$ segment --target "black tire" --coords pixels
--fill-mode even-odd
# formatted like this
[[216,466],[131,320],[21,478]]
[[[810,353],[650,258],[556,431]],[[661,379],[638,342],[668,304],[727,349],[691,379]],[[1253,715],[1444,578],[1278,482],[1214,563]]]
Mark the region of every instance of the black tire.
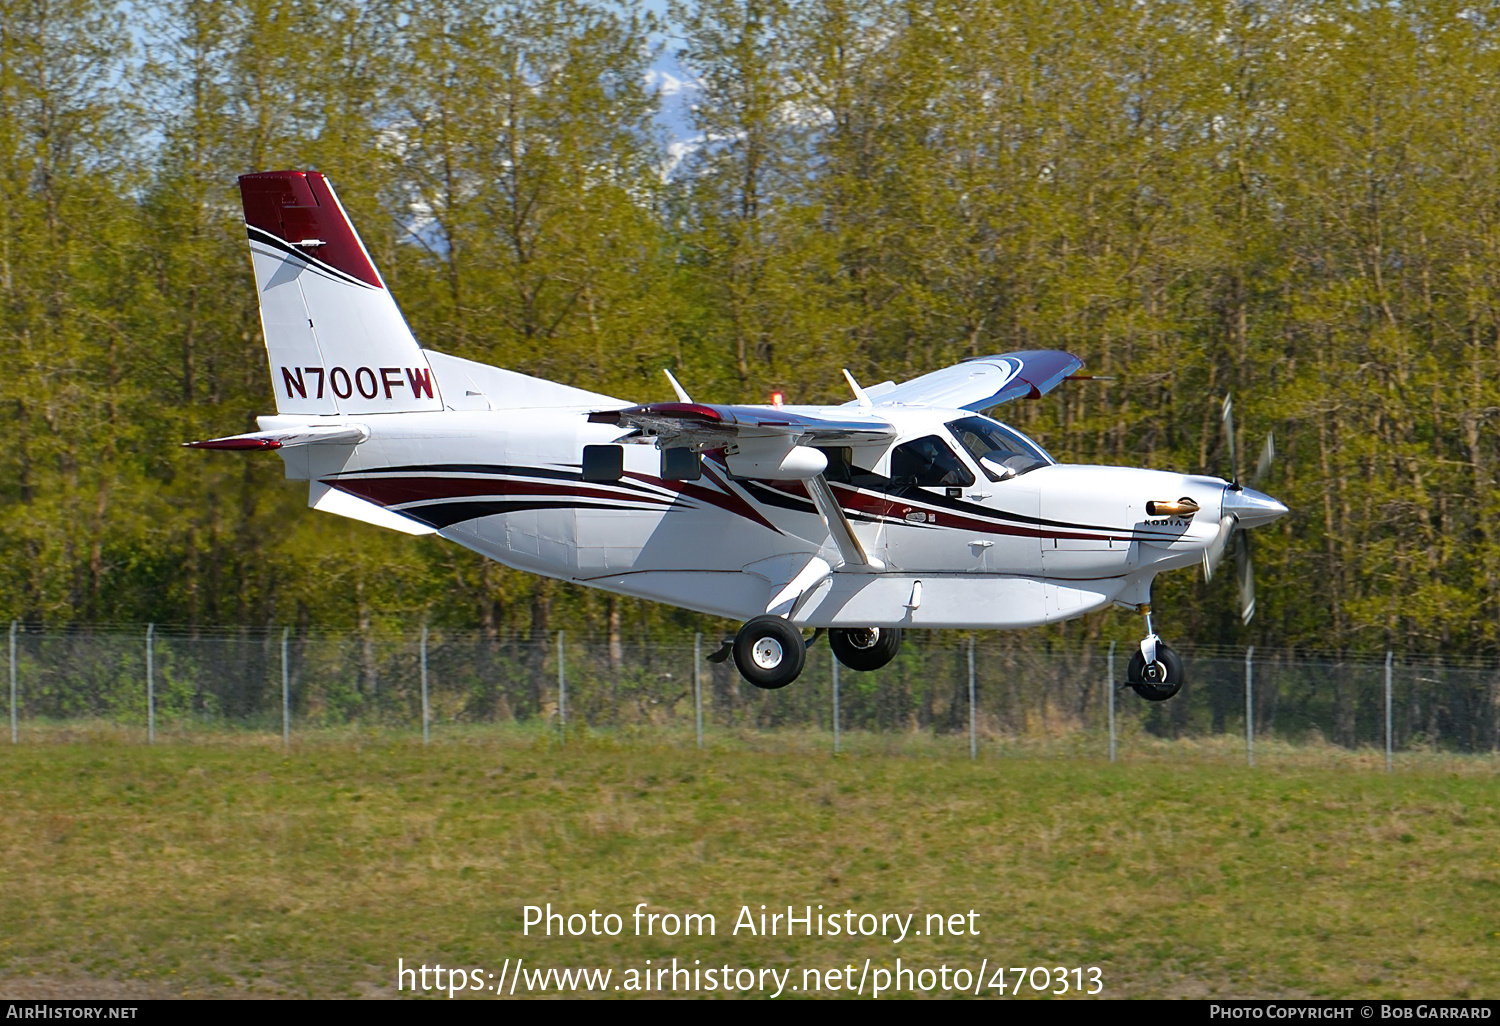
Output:
[[1156,648],[1157,662],[1148,667],[1138,648],[1127,666],[1127,683],[1142,698],[1148,701],[1158,702],[1167,700],[1178,694],[1183,686],[1184,676],[1181,660],[1174,651],[1159,641]]
[[764,614],[745,623],[736,636],[733,645],[734,660],[742,676],[754,686],[769,690],[779,689],[793,682],[800,674],[805,663],[806,645],[800,630],[784,618]]
[[855,671],[866,672],[876,670],[888,664],[898,652],[902,643],[903,631],[899,628],[864,628],[846,629],[836,628],[829,631],[830,648],[841,664]]

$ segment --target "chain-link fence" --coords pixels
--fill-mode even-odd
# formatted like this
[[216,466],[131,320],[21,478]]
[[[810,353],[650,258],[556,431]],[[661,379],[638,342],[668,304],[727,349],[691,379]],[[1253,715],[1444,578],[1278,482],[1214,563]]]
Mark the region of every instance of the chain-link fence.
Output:
[[32,729],[87,723],[142,729],[147,738],[226,729],[290,733],[351,725],[443,732],[457,725],[520,723],[547,729],[654,729],[693,733],[791,728],[829,732],[840,731],[985,740],[1103,733],[1185,738],[1231,735],[1393,750],[1500,752],[1500,667],[1399,658],[1364,660],[1267,651],[1183,651],[1187,682],[1180,696],[1151,704],[1118,687],[1131,651],[1125,646],[1037,646],[1018,634],[972,639],[952,634],[912,635],[892,664],[874,673],[835,672],[827,644],[814,644],[800,680],[779,691],[762,691],[741,680],[731,660],[713,660],[723,638],[692,635],[630,644],[563,633],[506,638],[439,629],[381,636],[285,630],[187,631],[156,628],[37,631],[13,624],[10,635],[10,708],[13,739]]

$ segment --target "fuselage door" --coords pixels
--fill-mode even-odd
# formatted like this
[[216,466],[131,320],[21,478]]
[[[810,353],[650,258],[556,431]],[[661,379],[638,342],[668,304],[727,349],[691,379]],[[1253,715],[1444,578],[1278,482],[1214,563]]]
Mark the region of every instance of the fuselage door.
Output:
[[992,483],[976,474],[943,437],[933,434],[904,443],[892,451],[891,474],[886,489],[892,519],[887,533],[890,562],[894,568],[909,572],[1015,573],[1031,575],[1040,571],[1040,556],[1036,529],[1038,498],[1022,477]]

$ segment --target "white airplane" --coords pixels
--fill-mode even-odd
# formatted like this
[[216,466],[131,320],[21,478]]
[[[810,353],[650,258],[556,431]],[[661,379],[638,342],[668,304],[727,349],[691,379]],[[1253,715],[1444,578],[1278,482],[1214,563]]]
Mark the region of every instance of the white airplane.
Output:
[[1266,494],[1217,478],[1139,469],[1059,464],[1029,438],[982,413],[1014,399],[1039,397],[1081,369],[1081,360],[1061,351],[1017,352],[975,359],[903,382],[862,387],[846,372],[855,399],[840,406],[726,405],[695,402],[667,372],[678,401],[643,405],[427,350],[418,345],[326,178],[315,171],[277,171],[239,178],[278,414],[258,419],[259,432],[185,444],[203,449],[276,450],[290,479],[308,480],[311,507],[411,534],[438,534],[513,568],[744,621],[729,649],[745,679],[762,688],[780,688],[798,678],[808,646],[826,629],[836,658],[854,670],[875,670],[894,658],[907,628],[1019,628],[1073,618],[1114,604],[1146,614],[1144,637],[1127,670],[1127,683],[1148,700],[1168,699],[1182,687],[1182,662],[1151,628],[1150,589],[1158,572],[1199,563],[1210,571],[1236,530],[1270,523],[1288,510]]

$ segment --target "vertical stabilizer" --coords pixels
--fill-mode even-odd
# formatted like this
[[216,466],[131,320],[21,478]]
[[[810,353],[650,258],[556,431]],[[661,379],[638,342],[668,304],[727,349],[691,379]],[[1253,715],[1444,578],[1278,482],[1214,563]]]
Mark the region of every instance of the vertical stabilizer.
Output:
[[442,399],[424,351],[418,345],[325,176],[312,171],[278,171],[244,175],[239,178],[277,410],[281,414],[361,414],[442,410]]

